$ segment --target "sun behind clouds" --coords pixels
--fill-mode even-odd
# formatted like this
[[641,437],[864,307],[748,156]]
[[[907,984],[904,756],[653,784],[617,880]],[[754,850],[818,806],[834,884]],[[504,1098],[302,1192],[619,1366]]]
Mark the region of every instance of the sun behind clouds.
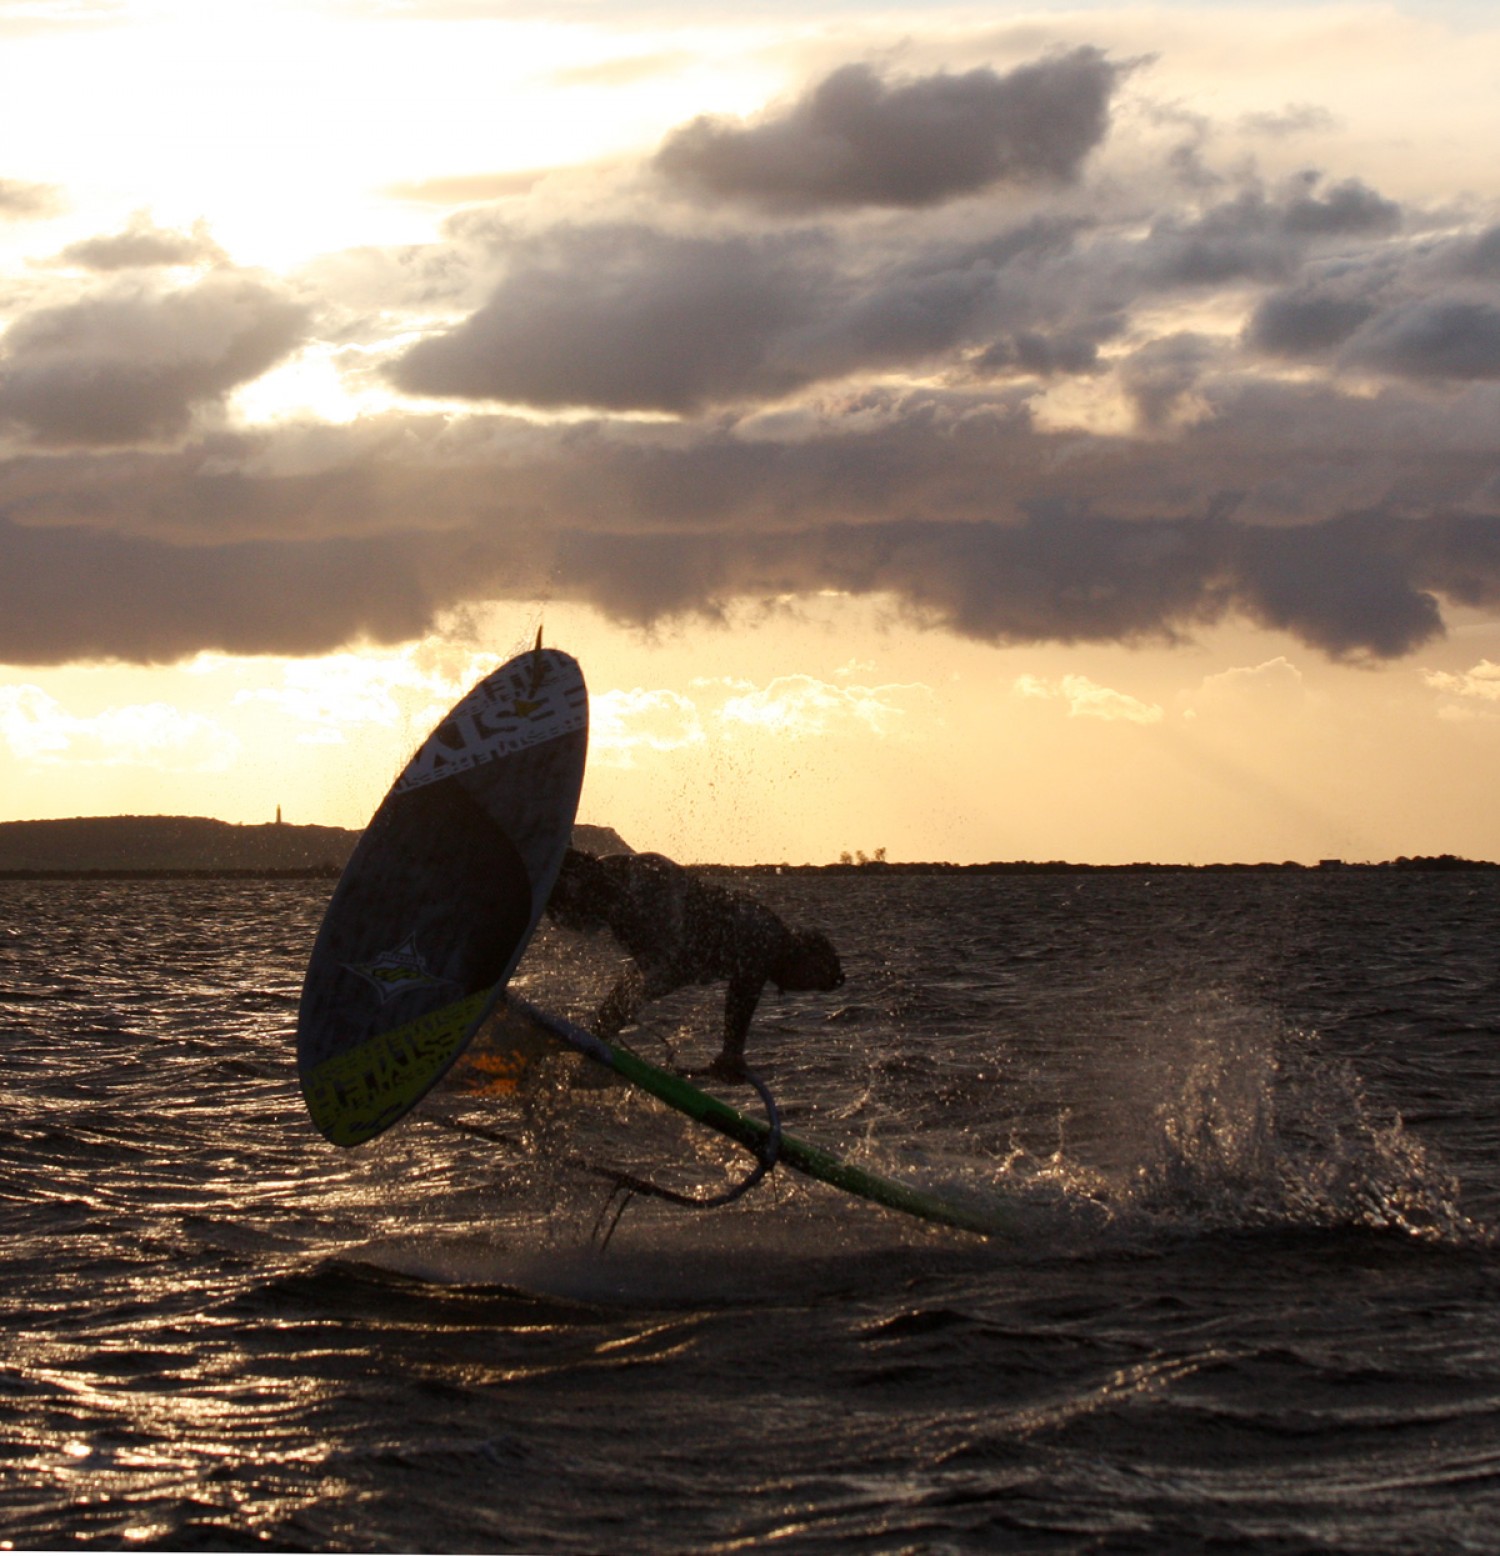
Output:
[[592,818],[692,857],[823,856],[884,845],[893,856],[1225,857],[1500,850],[1482,791],[1495,752],[1486,666],[1499,661],[1500,192],[1492,170],[1500,28],[1466,7],[1055,7],[983,17],[939,7],[760,11],[726,19],[671,5],[558,13],[483,4],[137,4],[0,10],[12,78],[0,107],[0,662],[0,773],[14,814],[47,814],[144,808],[359,822],[447,700],[536,630],[580,654],[595,694]]

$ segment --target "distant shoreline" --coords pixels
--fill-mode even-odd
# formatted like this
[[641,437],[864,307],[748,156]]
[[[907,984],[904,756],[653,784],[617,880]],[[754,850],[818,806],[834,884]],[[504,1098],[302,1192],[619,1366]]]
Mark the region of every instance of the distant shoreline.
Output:
[[[336,879],[361,839],[361,830],[289,823],[235,824],[202,817],[160,816],[119,816],[0,822],[0,880],[289,879]],[[612,829],[580,823],[574,830],[575,843],[595,851],[628,851],[628,846]]]
[[[202,817],[162,816],[119,816],[0,822],[0,880],[190,880],[195,879],[332,880],[338,877],[362,836],[361,830],[285,823],[235,824]],[[876,857],[847,853],[830,863],[697,864],[691,867],[706,874],[931,875],[941,874],[1262,873],[1392,870],[1424,871],[1493,870],[1500,864],[1450,855],[1405,857],[1379,863],[1336,860],[1192,864],[1149,862],[1089,864],[1059,860],[956,863],[945,861],[888,862],[881,850]],[[573,827],[573,845],[596,854],[634,851],[620,834],[608,826],[580,822]]]
[[[1094,874],[1330,874],[1361,872],[1438,873],[1498,870],[1500,864],[1441,855],[1372,862],[1323,861],[1313,866],[1298,862],[1193,864],[1136,862],[1120,864],[1088,864],[1063,861],[999,861],[963,864],[942,861],[803,864],[699,864],[690,867],[697,873],[715,875],[823,875],[869,877],[888,875],[1067,875]],[[336,880],[342,872],[339,865],[326,863],[307,867],[267,868],[217,867],[193,868],[155,867],[127,868],[34,868],[0,869],[0,881],[118,881],[251,880],[283,881]]]
[[1434,872],[1500,869],[1500,864],[1442,855],[1374,862],[1322,861],[1311,866],[1297,861],[1246,863],[1233,862],[1200,864],[1145,862],[1094,864],[1063,861],[996,861],[979,863],[866,861],[853,863],[804,864],[700,865],[692,867],[703,872],[802,873],[867,875],[890,874],[1077,874],[1100,873],[1334,873],[1348,871],[1411,871]]

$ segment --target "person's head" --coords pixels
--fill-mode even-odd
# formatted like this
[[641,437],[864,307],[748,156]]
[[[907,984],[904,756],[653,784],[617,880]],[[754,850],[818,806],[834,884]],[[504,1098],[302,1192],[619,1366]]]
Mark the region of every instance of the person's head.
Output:
[[844,975],[837,952],[826,936],[816,931],[801,931],[793,934],[790,945],[778,959],[771,973],[772,980],[781,990],[804,991],[823,991],[835,989],[844,983]]

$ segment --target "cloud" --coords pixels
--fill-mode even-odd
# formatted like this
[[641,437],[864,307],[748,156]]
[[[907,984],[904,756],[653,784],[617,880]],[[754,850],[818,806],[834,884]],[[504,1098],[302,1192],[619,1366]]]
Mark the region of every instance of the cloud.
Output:
[[494,173],[450,175],[398,183],[389,186],[387,192],[396,198],[416,202],[442,205],[465,204],[505,199],[527,194],[547,176],[545,169]]
[[248,278],[226,275],[211,277],[188,289],[163,293],[134,289],[117,290],[24,314],[0,339],[0,417],[47,446],[122,444],[173,437],[185,431],[196,408],[220,402],[233,388],[258,376],[300,342],[307,320],[306,310],[278,290]]
[[1254,178],[1235,195],[1189,216],[1172,210],[1155,218],[1134,262],[1148,285],[1170,288],[1203,288],[1245,281],[1284,282],[1295,274],[1310,252],[1331,241],[1390,237],[1402,228],[1402,208],[1356,179],[1344,180],[1319,195],[1320,173],[1310,171],[1291,180],[1272,196]]
[[708,403],[745,396],[776,397],[808,383],[815,373],[777,349],[787,334],[810,324],[829,280],[825,263],[809,241],[800,237],[688,237],[633,224],[558,229],[513,251],[510,270],[485,306],[454,330],[423,340],[397,361],[390,376],[407,393],[494,399],[543,406],[587,405],[616,410],[692,411]]
[[[1500,478],[1495,461],[1500,244],[1494,210],[1403,207],[1362,177],[1265,174],[1205,129],[1188,179],[1173,158],[1183,116],[1113,115],[1121,68],[1090,48],[1001,74],[989,69],[899,77],[852,65],[751,124],[689,127],[666,142],[699,202],[665,197],[689,186],[626,167],[447,221],[432,242],[327,255],[298,274],[297,291],[224,267],[178,288],[140,264],[190,255],[194,240],[141,219],[71,251],[81,263],[133,265],[113,281],[33,267],[10,281],[11,330],[0,345],[0,412],[19,452],[0,460],[0,660],[174,659],[203,650],[295,654],[409,640],[466,603],[547,594],[634,624],[723,616],[735,601],[830,591],[886,599],[913,621],[989,643],[1177,643],[1230,618],[1264,625],[1338,660],[1391,659],[1439,636],[1451,607],[1500,605]],[[251,397],[231,395],[313,334],[369,404],[381,374],[410,395],[514,404],[361,415],[346,426],[284,420],[246,431]],[[621,709],[622,732],[677,738],[683,709]],[[1013,130],[1050,124],[1067,132],[1032,143]],[[911,154],[871,159],[887,134]]]
[[1434,585],[1454,597],[1475,588],[1488,597],[1500,581],[1500,526],[1493,521],[1454,519],[1447,525],[1417,525],[1380,514],[1364,514],[1281,530],[1247,530],[1238,537],[1236,592],[1246,613],[1262,625],[1292,632],[1338,659],[1396,657],[1441,634],[1442,622]]
[[1448,257],[1453,269],[1461,276],[1484,280],[1500,280],[1500,225],[1493,225],[1478,234],[1458,239],[1450,248]]
[[1057,679],[1046,679],[1028,675],[1019,676],[1012,687],[1016,695],[1029,699],[1059,699],[1068,703],[1068,717],[1087,717],[1110,721],[1124,721],[1142,724],[1154,724],[1162,721],[1165,711],[1158,705],[1148,703],[1101,685],[1082,675],[1069,674]]
[[590,758],[614,767],[634,767],[641,752],[661,753],[703,743],[707,738],[698,708],[691,699],[671,690],[650,690],[639,688],[604,691],[590,700]]
[[763,686],[742,679],[698,679],[690,685],[691,697],[670,690],[624,689],[601,692],[591,702],[590,753],[612,767],[634,767],[643,754],[669,752],[706,742],[710,725],[727,734],[750,732],[783,740],[822,739],[860,732],[891,738],[910,733],[911,714],[932,695],[923,685],[838,686],[801,674],[775,678]]
[[93,659],[167,664],[199,652],[317,654],[356,642],[397,643],[425,634],[443,611],[468,599],[503,597],[510,587],[538,588],[544,578],[528,558],[529,537],[403,534],[348,540],[175,544],[86,528],[26,529],[0,519],[0,663],[21,664]]
[[1186,408],[1200,379],[1221,354],[1217,342],[1193,332],[1181,332],[1152,340],[1129,355],[1120,366],[1121,387],[1134,406],[1140,423],[1147,428],[1160,428]]
[[1483,299],[1438,296],[1422,298],[1392,309],[1368,322],[1348,342],[1347,357],[1351,362],[1389,374],[1416,378],[1463,380],[1500,378],[1500,306]]
[[[1409,250],[1397,245],[1400,208],[1355,179],[1323,188],[1319,175],[1307,173],[1269,195],[1256,183],[1189,215],[1172,209],[1142,231],[1138,222],[1044,210],[1020,222],[1002,223],[990,212],[951,223],[910,215],[893,218],[877,240],[834,223],[684,231],[652,219],[576,221],[524,232],[488,216],[453,227],[454,243],[475,246],[478,265],[503,272],[479,310],[405,349],[388,367],[389,381],[410,395],[499,401],[522,405],[699,415],[720,407],[787,399],[815,385],[886,372],[1050,378],[1102,375],[1109,367],[1101,349],[1131,334],[1134,313],[1179,296],[1253,284],[1279,288],[1253,314],[1243,339],[1251,352],[1284,357],[1325,354],[1370,322],[1389,301],[1433,285]],[[1196,373],[1182,352],[1193,333],[1155,323],[1152,336],[1137,342],[1132,381],[1120,386],[1149,426],[1165,420]],[[1410,371],[1393,349],[1374,341],[1365,356],[1398,374]],[[1164,385],[1165,353],[1178,354]],[[423,269],[441,272],[441,262],[429,254]]]
[[464,688],[482,672],[475,656],[465,656],[468,678],[455,679],[416,664],[410,654],[378,654],[367,652],[326,655],[315,660],[294,661],[282,667],[282,686],[237,692],[234,703],[260,702],[271,705],[289,717],[315,727],[298,739],[325,742],[341,742],[343,726],[359,724],[397,725],[405,716],[419,727],[440,717]]
[[1250,708],[1269,713],[1288,713],[1300,711],[1307,705],[1307,693],[1302,673],[1284,656],[1277,656],[1254,666],[1236,667],[1204,678],[1196,691],[1186,697],[1186,717],[1207,713],[1238,719]]
[[1423,523],[1370,513],[1280,529],[1204,520],[1123,521],[1064,511],[1035,511],[1017,524],[901,521],[749,536],[653,537],[564,537],[563,570],[593,603],[624,619],[650,619],[747,594],[810,592],[820,588],[893,596],[925,623],[990,643],[1175,641],[1232,615],[1293,634],[1335,659],[1379,659],[1404,654],[1443,632],[1437,595],[1470,603],[1500,603],[1500,517],[1458,516]]
[[557,85],[567,87],[610,87],[632,85],[640,81],[679,71],[694,64],[694,55],[684,51],[660,51],[612,58],[555,71],[551,79]]
[[789,738],[817,738],[856,728],[884,736],[898,735],[909,716],[911,701],[931,696],[927,688],[920,685],[838,686],[801,674],[776,678],[762,688],[749,683],[734,683],[718,712],[718,721],[727,726],[739,725]]
[[[389,644],[421,635],[446,611],[470,601],[548,596],[585,602],[628,624],[722,613],[732,601],[831,591],[891,598],[916,621],[986,642],[1175,642],[1232,617],[1281,630],[1337,659],[1394,658],[1442,634],[1442,602],[1489,608],[1500,602],[1500,509],[1454,507],[1455,493],[1476,504],[1494,475],[1492,406],[1372,401],[1293,386],[1256,385],[1165,440],[1043,432],[1021,408],[981,396],[855,396],[844,411],[768,427],[585,423],[538,428],[508,418],[416,419],[216,438],[171,452],[54,455],[0,463],[0,662],[43,663],[72,658],[176,659],[202,649],[312,654],[362,640]],[[1390,489],[1388,503],[1348,501]]]
[[1482,658],[1474,667],[1461,674],[1433,671],[1424,672],[1423,679],[1427,685],[1445,694],[1450,700],[1439,708],[1439,717],[1460,721],[1500,718],[1500,707],[1490,706],[1500,703],[1500,665]]
[[0,35],[13,39],[46,32],[77,29],[81,31],[92,26],[109,26],[127,18],[130,0],[40,0],[0,0]]
[[26,684],[0,687],[0,738],[17,758],[41,765],[147,766],[155,770],[203,772],[227,770],[239,753],[239,741],[209,718],[184,713],[163,703],[136,704],[108,709],[90,718],[73,715],[40,688]]
[[1292,360],[1325,361],[1334,369],[1398,379],[1459,382],[1500,378],[1500,304],[1490,283],[1500,279],[1500,227],[1479,233],[1403,247],[1378,248],[1309,267],[1292,285],[1266,295],[1256,306],[1244,330],[1251,349]]
[[1329,110],[1317,104],[1291,103],[1278,110],[1265,110],[1248,113],[1241,117],[1240,125],[1250,133],[1277,139],[1331,131],[1339,127],[1337,119]]
[[481,309],[455,327],[421,341],[394,361],[388,377],[408,394],[496,400],[535,406],[697,414],[714,406],[785,398],[811,385],[863,372],[918,366],[982,349],[978,370],[1020,369],[1046,375],[1094,369],[1098,343],[1121,329],[1121,318],[1105,313],[1057,319],[1046,333],[1026,327],[1036,313],[1037,269],[1068,250],[1079,225],[1076,221],[1029,221],[975,240],[939,241],[901,250],[883,265],[820,229],[686,236],[640,222],[557,227],[502,246],[506,274]]
[[1123,71],[1096,49],[1085,47],[999,75],[989,68],[889,81],[867,64],[850,64],[835,70],[796,102],[747,126],[703,116],[669,135],[653,162],[657,172],[680,189],[704,199],[742,202],[775,213],[793,214],[871,206],[922,208],[1006,182],[1071,179],[1108,131],[1110,100]]
[[1315,192],[1322,175],[1313,171],[1294,181],[1291,192],[1276,215],[1276,224],[1289,235],[1310,238],[1390,234],[1399,230],[1403,221],[1402,208],[1355,178],[1346,179],[1334,185],[1322,196]]
[[137,268],[181,266],[204,263],[221,264],[227,261],[225,253],[209,235],[206,225],[200,221],[187,232],[158,227],[145,211],[135,213],[121,232],[81,240],[65,247],[58,257],[61,262],[103,272]]
[[1377,312],[1378,304],[1369,297],[1314,284],[1295,287],[1272,294],[1257,306],[1246,328],[1247,341],[1255,349],[1277,357],[1300,359],[1325,354],[1340,346]]
[[736,597],[832,588],[855,594],[891,594],[925,623],[990,643],[1174,641],[1234,614],[1293,634],[1335,658],[1384,658],[1404,653],[1442,632],[1435,592],[1500,600],[1500,521],[1455,519],[1449,528],[1364,516],[1278,530],[1202,520],[1123,521],[1057,511],[1033,514],[1019,524],[897,521],[745,536],[563,537],[562,569],[589,600],[622,619],[654,619]]
[[57,213],[64,205],[61,192],[56,186],[20,180],[0,178],[0,221],[26,221],[44,218]]

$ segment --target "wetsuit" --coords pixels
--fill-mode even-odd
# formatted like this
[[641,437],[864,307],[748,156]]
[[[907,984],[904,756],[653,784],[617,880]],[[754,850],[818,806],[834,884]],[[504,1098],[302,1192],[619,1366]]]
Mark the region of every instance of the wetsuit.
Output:
[[633,1019],[642,1004],[685,986],[727,980],[723,1048],[713,1068],[721,1074],[742,1074],[748,1030],[764,986],[769,980],[784,989],[832,989],[844,981],[835,949],[822,934],[792,931],[768,908],[748,897],[709,884],[659,854],[619,854],[601,858],[569,849],[548,907],[549,915],[565,927],[587,931],[606,927],[631,956],[633,964],[602,1004],[594,1025],[602,1036],[612,1036]]

